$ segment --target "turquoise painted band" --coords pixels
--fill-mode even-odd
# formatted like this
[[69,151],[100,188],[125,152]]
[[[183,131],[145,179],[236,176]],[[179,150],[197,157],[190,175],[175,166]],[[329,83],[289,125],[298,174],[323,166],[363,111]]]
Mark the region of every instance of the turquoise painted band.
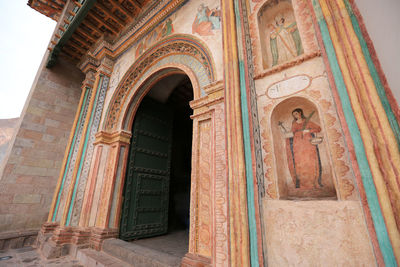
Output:
[[254,180],[251,149],[250,130],[249,116],[248,112],[246,82],[246,75],[244,59],[244,52],[242,34],[242,24],[239,7],[239,0],[234,1],[235,11],[235,15],[237,34],[237,43],[239,62],[240,97],[241,101],[241,108],[244,148],[245,158],[246,183],[248,214],[249,233],[250,251],[250,260],[251,266],[255,267],[259,266],[258,252],[257,231],[254,195]]
[[88,142],[89,137],[93,119],[96,108],[96,106],[100,92],[100,89],[102,85],[103,80],[103,76],[100,76],[100,79],[96,93],[95,99],[92,108],[89,123],[87,127],[86,135],[85,136],[84,145],[81,158],[80,159],[78,171],[76,177],[73,193],[71,200],[69,204],[69,208],[66,222],[66,226],[70,225],[71,216],[73,208],[76,195],[77,188],[79,183],[79,179],[81,174],[83,164],[84,164]]
[[82,117],[84,111],[87,106],[86,103],[88,94],[90,90],[88,87],[85,92],[84,99],[80,108],[79,118],[75,128],[74,137],[73,135],[73,140],[69,149],[68,158],[65,167],[64,171],[61,185],[58,194],[57,199],[56,206],[53,212],[52,221],[54,222],[56,219],[56,215],[58,211],[60,201],[65,182],[66,175],[68,171],[68,166],[69,168],[71,158],[76,141],[77,135],[78,132],[80,127],[79,127],[81,123]]

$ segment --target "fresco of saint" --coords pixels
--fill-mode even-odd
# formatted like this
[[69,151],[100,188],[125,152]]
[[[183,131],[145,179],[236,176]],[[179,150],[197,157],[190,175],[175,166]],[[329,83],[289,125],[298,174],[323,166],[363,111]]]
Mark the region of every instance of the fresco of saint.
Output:
[[320,126],[310,121],[310,120],[314,113],[313,111],[308,117],[305,117],[302,109],[298,108],[292,111],[293,120],[292,124],[291,131],[287,131],[280,121],[279,125],[283,131],[286,139],[286,147],[287,161],[289,169],[295,188],[307,190],[321,188],[323,187],[322,180],[322,169],[319,151],[318,144],[322,142],[322,138],[315,135],[321,131]]
[[285,62],[303,53],[303,50],[299,33],[296,22],[288,22],[283,15],[277,15],[275,18],[275,25],[269,24],[270,34],[270,45],[272,57],[272,66],[274,66]]
[[202,36],[206,36],[215,34],[211,30],[220,29],[221,25],[220,19],[221,15],[220,12],[217,8],[210,10],[207,5],[206,7],[203,3],[199,5],[195,19],[192,25],[192,34],[197,33]]

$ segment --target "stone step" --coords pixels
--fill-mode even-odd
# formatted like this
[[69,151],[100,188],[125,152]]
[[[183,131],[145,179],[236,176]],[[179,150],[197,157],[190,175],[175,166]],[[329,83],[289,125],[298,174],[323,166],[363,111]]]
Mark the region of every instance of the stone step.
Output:
[[77,254],[76,259],[82,264],[86,267],[132,267],[134,266],[126,262],[124,262],[102,251],[97,251],[92,249],[86,248],[88,249],[80,249]]
[[118,239],[112,238],[104,241],[102,247],[103,251],[106,253],[123,261],[131,264],[135,267],[175,267],[180,266],[181,258],[170,254],[128,242]]

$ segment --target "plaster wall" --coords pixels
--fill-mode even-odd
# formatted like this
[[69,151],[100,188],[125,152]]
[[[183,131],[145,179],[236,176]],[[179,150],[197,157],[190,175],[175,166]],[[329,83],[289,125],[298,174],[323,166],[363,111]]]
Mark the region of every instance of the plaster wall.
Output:
[[60,59],[57,65],[50,69],[45,68],[45,56],[32,87],[31,91],[26,101],[21,117],[21,123],[18,127],[5,159],[0,174],[0,231],[8,231],[35,228],[39,228],[42,223],[46,221],[56,185],[66,146],[74,119],[81,92],[81,83],[84,77],[76,67]]
[[376,265],[372,247],[363,218],[363,214],[361,206],[359,202],[351,201],[304,201],[300,202],[276,200],[264,201],[264,207],[265,217],[270,219],[266,220],[267,251],[268,266],[372,266]]
[[400,103],[400,70],[398,67],[398,63],[400,60],[400,53],[397,45],[400,43],[400,32],[398,29],[398,25],[400,25],[400,17],[398,13],[400,9],[400,2],[396,0],[388,0],[383,2],[371,0],[354,0],[362,16],[369,35],[372,41],[382,67],[394,96],[398,103]]

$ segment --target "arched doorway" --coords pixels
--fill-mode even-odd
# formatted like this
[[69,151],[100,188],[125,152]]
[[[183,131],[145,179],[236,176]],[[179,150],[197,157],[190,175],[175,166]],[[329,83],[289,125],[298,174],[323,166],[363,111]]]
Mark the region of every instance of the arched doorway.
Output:
[[[135,243],[178,256],[182,257],[188,252],[189,228],[189,221],[192,145],[192,110],[189,105],[189,101],[193,100],[193,89],[189,77],[184,74],[175,73],[161,79],[151,85],[149,91],[141,102],[135,114],[131,130],[132,134],[131,143],[128,159],[125,182],[123,193],[123,202],[120,226],[120,238],[124,240],[137,240]],[[170,246],[164,246],[166,241]]]

